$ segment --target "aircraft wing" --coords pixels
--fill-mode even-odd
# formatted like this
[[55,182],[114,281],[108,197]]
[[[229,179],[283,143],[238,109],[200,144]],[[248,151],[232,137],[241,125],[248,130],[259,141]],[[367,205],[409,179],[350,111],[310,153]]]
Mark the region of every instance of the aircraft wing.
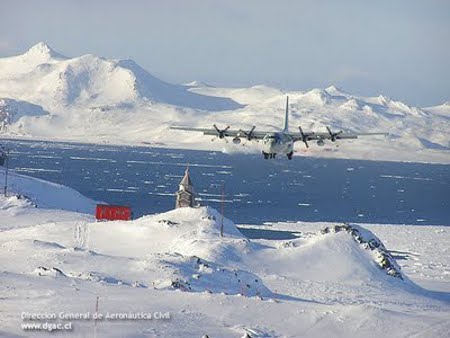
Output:
[[330,135],[329,133],[313,132],[310,132],[306,133],[289,133],[294,139],[296,141],[303,141],[304,136],[307,140],[315,140],[324,139],[322,140],[329,139],[329,140],[333,139],[337,140],[342,139],[354,139],[358,138],[358,136],[380,135],[384,135],[385,136],[389,134],[387,133],[341,133],[337,135]]
[[390,133],[355,133],[339,131],[340,132],[332,132],[327,126],[327,132],[303,132],[302,127],[298,127],[300,132],[296,133],[288,133],[295,141],[300,141],[304,142],[307,147],[308,147],[307,141],[314,140],[320,141],[323,140],[329,140],[334,141],[342,139],[356,139],[360,136],[372,136],[381,135],[386,136]]
[[237,130],[232,130],[229,125],[224,129],[220,129],[215,125],[213,125],[213,128],[198,128],[194,127],[174,126],[170,126],[170,129],[188,131],[202,132],[205,135],[209,135],[216,136],[220,138],[229,137],[240,137],[245,138],[249,140],[260,140],[268,133],[264,132],[260,132],[254,131],[255,127],[254,125],[248,132],[241,129]]
[[343,139],[355,139],[359,137],[357,136],[370,136],[381,135],[385,136],[390,134],[386,133],[340,133],[336,135],[332,135],[328,133],[327,133],[308,132],[310,133],[304,133],[303,135],[300,133],[290,133],[290,134],[294,139],[296,141],[302,141],[304,136],[306,137],[306,140],[312,140],[327,139],[332,140],[332,139],[336,140]]

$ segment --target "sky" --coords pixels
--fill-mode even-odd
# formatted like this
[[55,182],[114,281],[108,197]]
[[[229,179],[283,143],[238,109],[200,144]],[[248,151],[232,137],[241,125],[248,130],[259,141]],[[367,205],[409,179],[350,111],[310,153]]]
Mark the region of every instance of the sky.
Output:
[[382,94],[418,106],[438,105],[450,100],[450,1],[446,0],[272,0],[130,0],[126,1],[112,0],[0,0],[0,57],[20,54],[42,40],[63,55],[76,56],[90,53],[113,59],[131,58],[155,76],[172,83],[181,83],[198,80],[217,86],[239,87],[263,84],[287,90],[307,90],[318,87],[323,88],[333,84],[353,94],[371,96]]

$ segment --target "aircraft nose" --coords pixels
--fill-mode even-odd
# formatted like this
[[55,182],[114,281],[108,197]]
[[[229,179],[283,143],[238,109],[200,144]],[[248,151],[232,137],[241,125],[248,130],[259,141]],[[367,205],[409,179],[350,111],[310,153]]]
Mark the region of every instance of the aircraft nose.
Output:
[[271,151],[272,153],[273,151],[273,150],[276,144],[276,141],[274,140],[270,140],[269,143],[269,148]]

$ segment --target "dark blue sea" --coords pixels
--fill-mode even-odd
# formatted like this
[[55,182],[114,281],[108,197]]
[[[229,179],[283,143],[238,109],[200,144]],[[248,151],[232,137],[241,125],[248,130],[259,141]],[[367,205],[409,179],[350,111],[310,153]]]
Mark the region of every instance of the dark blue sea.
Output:
[[323,221],[410,224],[429,224],[450,225],[450,165],[445,165],[295,157],[291,162],[284,158],[273,160],[265,160],[259,155],[238,154],[230,155],[219,152],[197,151],[125,146],[116,146],[30,141],[0,140],[5,145],[11,149],[10,168],[19,173],[66,185],[95,200],[132,207],[135,218],[142,215],[167,211],[173,208],[175,201],[174,194],[189,162],[191,175],[200,203],[221,209],[222,182],[225,188],[224,214],[237,223],[250,224],[277,221]]

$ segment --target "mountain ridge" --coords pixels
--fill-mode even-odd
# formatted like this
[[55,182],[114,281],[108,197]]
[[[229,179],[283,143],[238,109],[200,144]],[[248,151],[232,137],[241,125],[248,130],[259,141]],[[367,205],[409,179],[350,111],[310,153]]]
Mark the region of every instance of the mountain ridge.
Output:
[[[358,132],[391,132],[391,139],[370,138],[339,143],[339,148],[331,144],[322,149],[309,149],[307,153],[302,147],[297,147],[297,153],[314,156],[371,158],[375,155],[388,160],[419,160],[411,154],[420,151],[420,161],[450,162],[450,135],[448,105],[423,108],[414,107],[383,95],[368,97],[353,95],[334,85],[302,91],[287,91],[263,85],[240,88],[220,88],[198,81],[182,84],[172,84],[158,79],[132,60],[110,60],[91,54],[70,58],[60,54],[44,43],[39,43],[21,55],[0,59],[0,98],[4,104],[0,107],[0,136],[99,142],[135,144],[141,143],[198,149],[223,149],[223,144],[210,144],[201,134],[171,131],[167,126],[175,124],[206,127],[230,125],[234,128],[250,128],[257,124],[257,130],[275,130],[281,127],[284,114],[286,96],[290,96],[291,131],[302,125],[303,130],[326,131],[325,126],[338,130]],[[230,145],[226,148],[231,151],[243,150]],[[14,110],[16,119],[10,118]]]

